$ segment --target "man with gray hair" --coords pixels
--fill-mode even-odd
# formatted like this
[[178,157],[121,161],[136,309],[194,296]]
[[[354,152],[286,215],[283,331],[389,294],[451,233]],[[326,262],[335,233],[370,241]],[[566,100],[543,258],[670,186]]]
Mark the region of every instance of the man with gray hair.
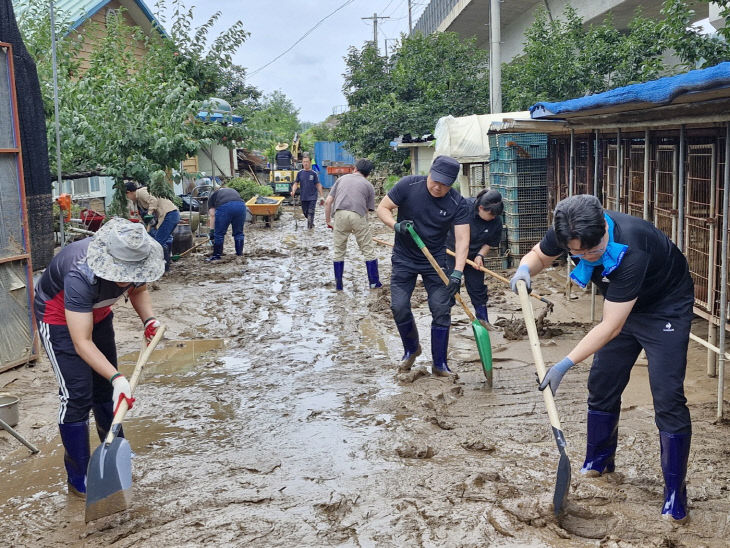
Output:
[[[354,235],[360,250],[364,255],[370,289],[381,287],[371,228],[368,222],[368,211],[375,211],[375,195],[373,186],[367,179],[373,168],[373,163],[367,159],[360,159],[356,162],[354,172],[340,177],[333,186],[325,202],[325,214],[327,226],[333,229],[334,241],[334,272],[337,291],[343,290],[343,276],[345,255],[350,234]],[[334,215],[334,226],[332,222],[332,215]]]

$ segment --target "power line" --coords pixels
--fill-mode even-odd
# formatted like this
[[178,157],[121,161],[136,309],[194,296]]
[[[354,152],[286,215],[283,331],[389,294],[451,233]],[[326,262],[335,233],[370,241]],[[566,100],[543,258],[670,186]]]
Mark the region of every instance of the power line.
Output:
[[347,0],[337,8],[321,19],[313,26],[308,30],[287,49],[269,62],[255,70],[248,73],[248,77],[250,78],[263,70],[278,60],[290,51],[317,28],[326,20],[337,12],[354,2],[356,0]]

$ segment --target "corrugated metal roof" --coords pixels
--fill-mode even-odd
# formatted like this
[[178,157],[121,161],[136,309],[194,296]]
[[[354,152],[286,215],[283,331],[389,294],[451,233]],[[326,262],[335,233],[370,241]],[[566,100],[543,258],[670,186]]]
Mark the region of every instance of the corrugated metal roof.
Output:
[[[56,0],[55,7],[57,12],[63,12],[65,19],[72,21],[71,30],[78,27],[109,3],[112,0]],[[160,24],[145,3],[141,0],[128,0],[128,2],[136,5],[149,22],[161,29],[163,34],[165,34]],[[28,4],[27,0],[13,0],[13,6],[17,16],[21,15]],[[120,0],[121,5],[125,4],[124,0]]]

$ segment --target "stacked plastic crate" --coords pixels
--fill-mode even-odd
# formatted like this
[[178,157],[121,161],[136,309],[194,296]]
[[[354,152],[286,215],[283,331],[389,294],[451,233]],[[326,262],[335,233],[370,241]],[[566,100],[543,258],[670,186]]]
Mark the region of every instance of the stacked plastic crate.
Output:
[[542,238],[548,227],[547,202],[547,136],[542,134],[518,133],[520,134],[497,134],[489,135],[490,152],[490,186],[502,194],[505,207],[504,218],[510,254],[513,266]]

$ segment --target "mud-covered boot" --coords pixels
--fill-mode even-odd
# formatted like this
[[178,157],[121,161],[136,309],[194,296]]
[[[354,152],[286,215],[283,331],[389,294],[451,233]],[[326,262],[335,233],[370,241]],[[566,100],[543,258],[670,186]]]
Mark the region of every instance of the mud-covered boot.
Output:
[[674,434],[660,431],[661,463],[665,485],[664,493],[665,499],[662,511],[662,518],[678,523],[684,523],[688,518],[687,497],[685,480],[692,434]]
[[411,318],[410,320],[396,325],[397,326],[404,348],[404,353],[398,368],[400,372],[406,372],[410,370],[414,363],[416,358],[423,352],[419,343],[419,336],[415,321]]
[[242,256],[243,252],[244,244],[244,239],[240,239],[242,240],[235,240],[235,252],[237,256]]
[[365,261],[369,283],[369,288],[374,289],[382,287],[382,284],[379,279],[378,265],[377,258],[369,261]]
[[214,243],[213,246],[213,254],[205,260],[209,262],[217,261],[221,260],[221,256],[223,252],[223,244],[218,244]]
[[336,291],[343,291],[343,279],[344,265],[344,261],[333,261],[334,269],[334,274],[336,285]]
[[90,455],[90,449],[88,421],[72,423],[63,423],[59,424],[59,428],[65,451],[64,462],[67,473],[68,488],[69,493],[84,497],[86,492],[86,476]]
[[454,376],[454,374],[449,368],[447,364],[447,355],[450,327],[438,326],[431,326],[431,347],[433,363],[432,370],[433,374],[437,376],[448,377]]
[[588,410],[587,419],[587,436],[586,457],[580,473],[589,477],[596,477],[605,473],[615,472],[615,454],[617,445],[619,414]]
[[475,316],[480,322],[483,327],[489,331],[500,331],[501,329],[493,325],[489,321],[488,316],[487,305],[476,305],[475,308]]
[[[93,404],[92,408],[95,420],[95,424],[97,433],[101,442],[103,442],[110,429],[114,414],[113,409],[114,403],[110,400],[103,403],[97,403]],[[117,437],[124,437],[123,427],[120,427]]]

